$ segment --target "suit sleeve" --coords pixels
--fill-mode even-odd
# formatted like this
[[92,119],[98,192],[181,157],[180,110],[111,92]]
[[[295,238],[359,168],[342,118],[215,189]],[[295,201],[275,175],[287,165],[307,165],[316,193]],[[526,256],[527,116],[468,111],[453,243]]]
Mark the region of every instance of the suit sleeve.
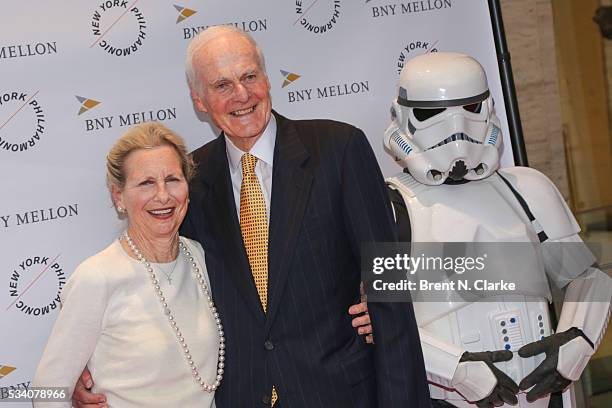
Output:
[[195,241],[199,241],[199,237],[197,232],[197,228],[195,227],[194,212],[193,208],[190,203],[188,211],[180,227],[179,232],[181,236],[191,239]]
[[[430,408],[429,394],[417,325],[411,303],[386,303],[378,302],[368,304],[375,338],[375,364],[377,380],[379,407],[415,407]],[[342,163],[342,181],[345,222],[353,251],[361,260],[361,244],[367,242],[387,242],[396,241],[391,209],[384,181],[374,154],[363,132],[355,130],[354,135],[348,141]]]
[[199,163],[201,159],[195,152],[191,152],[191,156],[196,167],[195,175],[189,184],[189,193],[188,210],[179,230],[179,234],[184,237],[200,242],[200,239],[197,226],[199,219],[197,212],[198,211],[201,200],[199,181],[199,175],[205,171]]

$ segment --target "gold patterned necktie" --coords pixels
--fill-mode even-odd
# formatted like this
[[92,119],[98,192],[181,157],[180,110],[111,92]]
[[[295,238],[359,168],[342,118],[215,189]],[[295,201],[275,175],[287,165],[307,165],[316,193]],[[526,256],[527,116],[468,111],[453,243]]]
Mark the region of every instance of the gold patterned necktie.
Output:
[[267,310],[268,262],[268,227],[266,207],[263,193],[255,171],[257,158],[248,152],[241,157],[243,175],[240,193],[240,226],[248,258],[255,284],[264,312]]
[[[268,282],[268,224],[265,200],[255,169],[258,159],[250,153],[245,153],[241,159],[243,176],[240,193],[240,225],[249,263],[255,284],[264,312],[267,312]],[[273,407],[278,397],[275,387],[272,388],[271,403]]]

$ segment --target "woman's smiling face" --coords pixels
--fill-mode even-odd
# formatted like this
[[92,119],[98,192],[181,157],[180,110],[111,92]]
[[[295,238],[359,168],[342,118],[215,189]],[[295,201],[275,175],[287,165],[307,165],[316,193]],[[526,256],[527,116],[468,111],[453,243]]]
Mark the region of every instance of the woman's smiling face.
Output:
[[147,149],[139,149],[130,153],[126,159],[124,169],[126,177],[125,186],[120,190],[114,186],[112,192],[113,198],[116,205],[126,210],[128,219],[128,231],[132,234],[146,240],[155,240],[173,237],[177,233],[187,211],[188,185],[183,173],[180,159],[178,153],[172,146],[163,145],[158,147]]

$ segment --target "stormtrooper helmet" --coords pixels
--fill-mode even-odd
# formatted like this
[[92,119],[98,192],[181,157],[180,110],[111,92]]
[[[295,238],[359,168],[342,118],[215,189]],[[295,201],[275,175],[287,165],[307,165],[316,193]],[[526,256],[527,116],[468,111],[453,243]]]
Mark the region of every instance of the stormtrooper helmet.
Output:
[[477,180],[487,177],[499,167],[499,158],[502,146],[500,123],[494,111],[494,105],[488,86],[485,71],[475,59],[464,54],[441,52],[416,56],[405,64],[400,75],[398,96],[391,108],[392,121],[384,135],[384,145],[419,183],[438,186],[446,181]]

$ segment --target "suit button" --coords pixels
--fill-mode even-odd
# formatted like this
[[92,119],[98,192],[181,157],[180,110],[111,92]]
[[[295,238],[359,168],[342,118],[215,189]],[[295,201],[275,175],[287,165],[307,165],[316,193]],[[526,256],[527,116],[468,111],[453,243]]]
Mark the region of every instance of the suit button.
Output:
[[271,398],[270,396],[266,394],[267,395],[263,395],[262,399],[262,403],[269,406],[271,402]]
[[266,340],[264,344],[264,348],[269,351],[273,350],[274,349],[274,345],[270,340]]

